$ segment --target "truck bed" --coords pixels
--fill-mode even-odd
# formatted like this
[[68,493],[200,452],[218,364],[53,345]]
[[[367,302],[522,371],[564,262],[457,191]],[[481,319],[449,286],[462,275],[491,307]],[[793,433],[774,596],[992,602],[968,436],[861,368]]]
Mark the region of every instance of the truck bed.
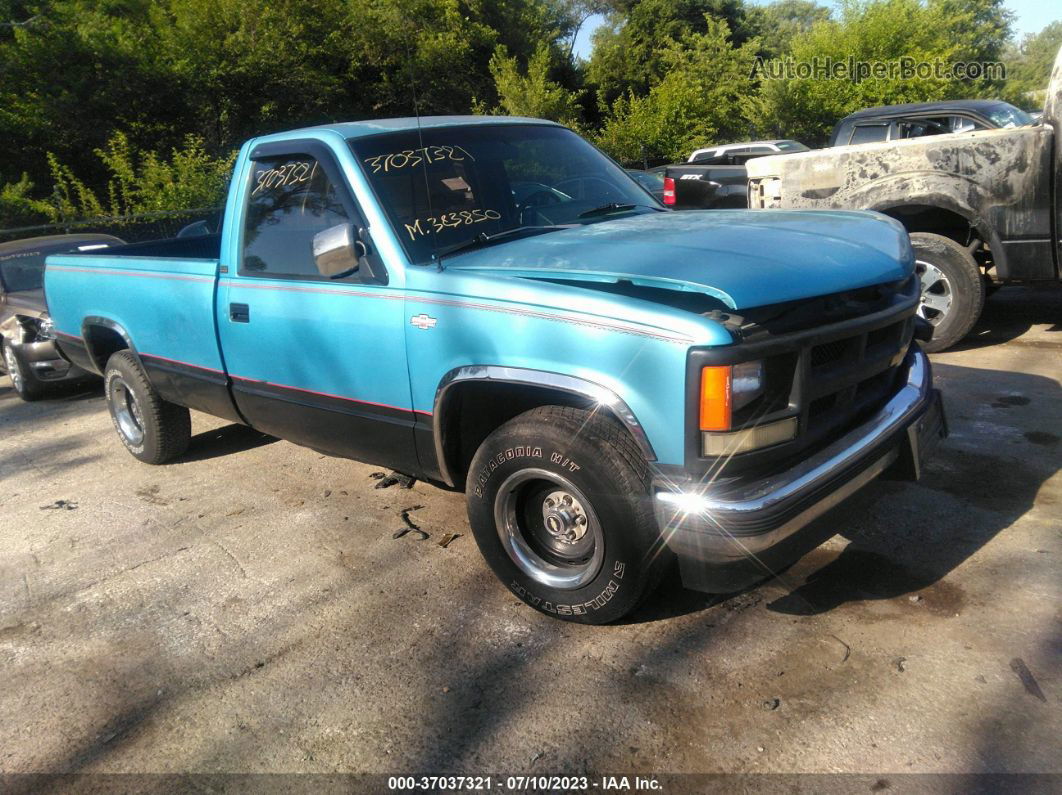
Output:
[[[93,318],[102,318],[136,350],[145,361],[164,369],[194,368],[224,378],[224,367],[218,344],[215,311],[220,242],[216,236],[146,242],[118,247],[97,254],[53,255],[46,259],[45,292],[63,351],[71,349],[75,357],[88,355],[90,369],[99,370],[103,366],[98,353],[92,350],[94,340],[86,339],[83,326],[91,323]],[[140,341],[151,341],[141,347]]]

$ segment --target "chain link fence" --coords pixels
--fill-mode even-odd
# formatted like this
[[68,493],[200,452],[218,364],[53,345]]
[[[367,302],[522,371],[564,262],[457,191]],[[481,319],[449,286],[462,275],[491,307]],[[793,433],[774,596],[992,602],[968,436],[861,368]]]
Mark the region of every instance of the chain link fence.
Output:
[[0,243],[44,236],[78,233],[99,233],[113,235],[129,243],[135,243],[177,237],[184,229],[189,234],[211,234],[219,231],[223,208],[202,208],[183,211],[150,213],[135,215],[74,220],[56,223],[5,229],[0,229]]

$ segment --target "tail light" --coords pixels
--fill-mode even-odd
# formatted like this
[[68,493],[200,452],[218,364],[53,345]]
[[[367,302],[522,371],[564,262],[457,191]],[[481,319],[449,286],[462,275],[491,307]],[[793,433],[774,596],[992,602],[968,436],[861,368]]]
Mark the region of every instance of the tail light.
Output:
[[664,177],[663,203],[667,206],[674,206],[676,203],[675,182],[673,178],[669,177]]

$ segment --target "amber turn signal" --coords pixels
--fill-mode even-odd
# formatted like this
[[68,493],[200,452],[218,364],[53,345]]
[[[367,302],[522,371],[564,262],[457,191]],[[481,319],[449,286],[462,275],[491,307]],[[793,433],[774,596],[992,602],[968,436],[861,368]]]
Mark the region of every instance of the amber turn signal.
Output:
[[731,427],[732,403],[732,368],[728,366],[710,366],[702,368],[700,390],[699,427],[703,431],[728,431]]

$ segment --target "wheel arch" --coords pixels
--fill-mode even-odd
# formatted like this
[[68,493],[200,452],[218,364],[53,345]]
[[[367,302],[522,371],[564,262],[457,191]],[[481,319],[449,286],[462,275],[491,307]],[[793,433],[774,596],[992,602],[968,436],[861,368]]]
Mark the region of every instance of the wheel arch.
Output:
[[87,316],[82,323],[82,336],[89,358],[96,368],[98,373],[102,375],[108,359],[116,352],[128,349],[139,358],[139,355],[130,335],[123,326],[112,319],[98,316]]
[[938,234],[968,247],[978,240],[989,248],[996,275],[1000,278],[1005,278],[1007,273],[1006,252],[1001,240],[992,228],[970,208],[964,206],[944,195],[907,198],[901,202],[897,201],[884,203],[869,208],[893,218],[901,223],[909,233],[922,232]]
[[499,366],[481,365],[458,367],[448,372],[440,381],[435,396],[432,419],[436,461],[442,479],[448,485],[461,489],[471,460],[482,441],[501,424],[530,409],[546,405],[557,405],[596,409],[605,412],[629,433],[647,461],[656,461],[656,455],[644,429],[624,400],[611,389],[578,377],[545,371]]

